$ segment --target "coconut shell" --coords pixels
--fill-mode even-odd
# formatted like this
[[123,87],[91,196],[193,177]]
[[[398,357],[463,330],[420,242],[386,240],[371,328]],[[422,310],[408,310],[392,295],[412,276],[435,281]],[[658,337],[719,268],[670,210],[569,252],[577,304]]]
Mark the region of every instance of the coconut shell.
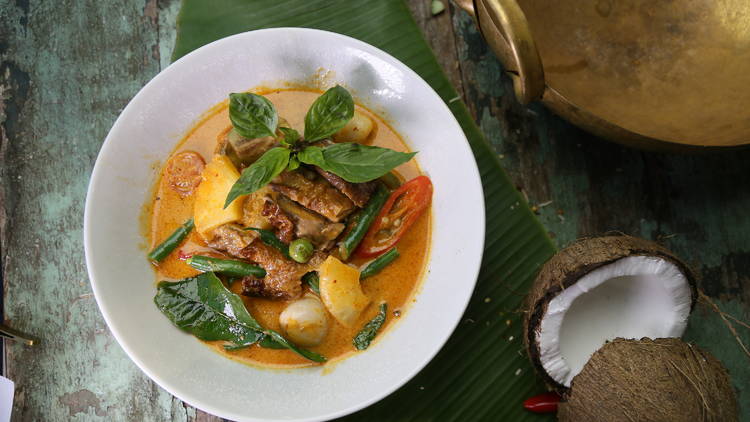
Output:
[[738,405],[727,371],[715,357],[697,347],[675,338],[666,338],[654,340],[645,338],[641,340],[617,339],[606,344],[596,352],[572,382],[570,390],[558,407],[558,421],[563,422],[595,421],[608,422],[684,422],[738,422]]
[[658,257],[675,264],[685,276],[690,285],[693,307],[697,298],[695,273],[683,262],[667,249],[652,241],[625,235],[609,235],[578,240],[557,253],[550,260],[546,262],[538,274],[527,299],[527,310],[524,321],[524,342],[532,364],[548,385],[562,395],[568,389],[553,379],[542,366],[539,346],[536,340],[537,333],[541,330],[541,322],[550,301],[565,289],[593,270],[626,257],[635,256],[651,256]]

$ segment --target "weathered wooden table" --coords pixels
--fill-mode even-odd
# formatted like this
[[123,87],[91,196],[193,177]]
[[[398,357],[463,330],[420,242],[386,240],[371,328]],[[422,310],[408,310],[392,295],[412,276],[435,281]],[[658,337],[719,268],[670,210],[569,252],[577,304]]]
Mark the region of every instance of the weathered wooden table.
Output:
[[[179,2],[175,0],[104,0],[87,2],[19,0],[0,3],[0,274],[3,284],[3,314],[8,324],[43,337],[43,346],[30,348],[17,344],[5,345],[5,374],[17,383],[14,421],[69,420],[151,420],[202,421],[219,420],[181,403],[141,374],[116,343],[100,316],[87,279],[82,248],[82,218],[86,187],[97,152],[115,117],[139,88],[169,63]],[[582,236],[615,230],[662,241],[698,269],[703,277],[700,285],[726,313],[750,320],[750,193],[750,150],[700,156],[663,155],[632,150],[602,141],[567,124],[537,104],[527,108],[516,104],[510,82],[466,14],[450,6],[439,16],[431,17],[428,0],[411,0],[410,5],[445,70],[502,159],[511,176],[560,246]],[[750,420],[750,363],[716,313],[699,304],[686,337],[707,347],[730,367],[735,385],[740,391],[744,420]],[[750,345],[750,331],[738,326],[738,335]]]

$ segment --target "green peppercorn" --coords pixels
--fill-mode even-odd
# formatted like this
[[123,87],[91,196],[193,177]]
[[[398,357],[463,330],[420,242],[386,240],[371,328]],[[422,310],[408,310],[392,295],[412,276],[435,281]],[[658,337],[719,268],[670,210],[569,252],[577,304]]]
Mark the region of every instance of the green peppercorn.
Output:
[[302,238],[292,241],[289,245],[289,254],[292,259],[297,262],[301,263],[305,263],[309,261],[313,254],[314,248],[312,244],[309,240]]

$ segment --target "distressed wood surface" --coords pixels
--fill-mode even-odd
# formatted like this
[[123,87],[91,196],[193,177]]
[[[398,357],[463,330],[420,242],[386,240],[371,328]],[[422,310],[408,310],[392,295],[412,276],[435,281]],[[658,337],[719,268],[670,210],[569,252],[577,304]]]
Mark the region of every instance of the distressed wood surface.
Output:
[[[149,380],[130,361],[108,331],[96,307],[86,275],[82,245],[82,214],[88,178],[101,142],[120,111],[140,87],[169,63],[179,2],[150,0],[50,1],[17,0],[0,4],[0,274],[3,282],[4,318],[9,324],[42,337],[43,343],[34,349],[11,343],[5,347],[6,374],[17,382],[14,421],[62,420],[219,421],[180,402]],[[679,156],[640,152],[604,142],[569,125],[537,104],[523,108],[513,99],[511,83],[466,14],[446,3],[447,11],[433,18],[429,11],[429,1],[410,0],[411,11],[437,53],[439,61],[497,151],[518,188],[524,192],[557,243],[562,246],[579,237],[616,230],[661,241],[692,264],[703,275],[701,286],[725,312],[750,320],[750,222],[745,216],[750,208],[750,186],[746,170],[750,150],[702,156]],[[706,306],[698,305],[686,337],[709,349],[728,365],[741,396],[744,420],[750,420],[750,365],[718,315]],[[738,328],[746,343],[750,343],[750,331]]]

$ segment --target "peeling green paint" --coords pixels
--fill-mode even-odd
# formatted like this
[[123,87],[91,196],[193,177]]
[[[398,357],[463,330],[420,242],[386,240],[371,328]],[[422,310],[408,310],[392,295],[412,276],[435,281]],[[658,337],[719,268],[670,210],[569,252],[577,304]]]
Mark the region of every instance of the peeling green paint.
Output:
[[498,119],[492,116],[488,107],[484,107],[482,110],[480,122],[480,127],[482,131],[491,144],[497,149],[502,150],[503,138],[502,130]]
[[19,421],[58,420],[128,420],[151,421],[196,419],[196,412],[153,384],[126,356],[105,326],[90,290],[83,261],[82,238],[83,205],[91,167],[106,133],[125,104],[168,60],[169,54],[158,53],[161,39],[168,39],[161,48],[171,50],[178,1],[163,3],[164,15],[155,21],[143,16],[147,2],[114,1],[88,2],[60,1],[5,2],[0,7],[0,45],[4,114],[3,130],[9,140],[2,162],[2,187],[7,198],[2,205],[8,215],[7,247],[3,252],[4,311],[7,322],[42,339],[34,348],[10,343],[6,346],[7,375],[16,382],[17,393],[12,418]]
[[493,97],[499,97],[505,94],[504,82],[501,78],[501,76],[504,71],[498,60],[493,55],[489,54],[483,57],[477,64],[475,73],[476,87],[484,94]]

